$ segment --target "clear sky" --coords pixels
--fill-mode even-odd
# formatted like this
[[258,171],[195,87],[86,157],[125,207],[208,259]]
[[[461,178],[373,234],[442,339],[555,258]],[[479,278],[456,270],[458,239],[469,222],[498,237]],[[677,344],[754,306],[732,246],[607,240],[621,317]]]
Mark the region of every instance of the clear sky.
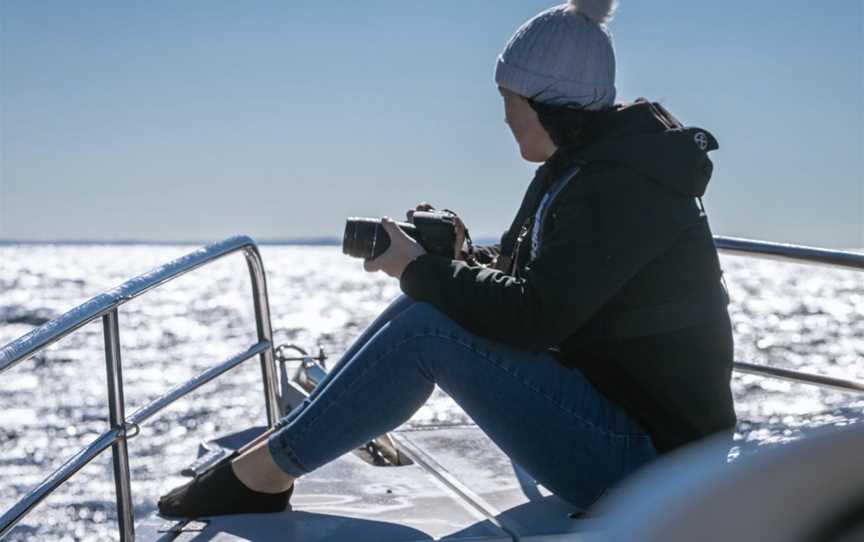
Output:
[[[0,239],[107,239],[210,240],[241,232],[260,239],[340,236],[346,215],[399,216],[421,199],[459,211],[475,236],[496,236],[509,224],[536,166],[522,162],[503,118],[503,109],[492,79],[495,59],[516,26],[551,3],[533,0],[453,0],[429,2],[362,0],[84,2],[0,0],[2,63],[0,187]],[[643,96],[660,101],[685,123],[712,131],[722,146],[713,156],[716,170],[705,201],[715,233],[835,246],[864,246],[862,218],[864,95],[862,1],[730,0],[725,2],[624,0],[611,27],[617,52],[619,99],[627,101]]]

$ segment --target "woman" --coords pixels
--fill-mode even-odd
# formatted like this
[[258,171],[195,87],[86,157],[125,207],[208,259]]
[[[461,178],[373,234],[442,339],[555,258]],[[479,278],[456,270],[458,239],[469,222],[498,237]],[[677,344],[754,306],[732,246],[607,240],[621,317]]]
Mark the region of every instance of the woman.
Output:
[[166,515],[194,516],[284,510],[295,479],[407,421],[439,384],[505,452],[555,494],[585,510],[603,491],[655,457],[712,433],[733,431],[735,417],[729,385],[732,363],[732,338],[720,266],[700,199],[713,169],[706,153],[718,145],[705,130],[684,127],[658,104],[640,100],[628,105],[614,105],[614,52],[605,25],[613,11],[613,1],[573,1],[538,14],[515,33],[497,61],[496,80],[504,100],[506,118],[525,160],[542,162],[515,218],[497,247],[485,247],[452,259],[429,254],[387,218],[382,222],[392,241],[389,250],[363,267],[398,278],[403,293],[352,346],[313,394],[279,423],[277,430],[233,458],[160,499],[159,508]]

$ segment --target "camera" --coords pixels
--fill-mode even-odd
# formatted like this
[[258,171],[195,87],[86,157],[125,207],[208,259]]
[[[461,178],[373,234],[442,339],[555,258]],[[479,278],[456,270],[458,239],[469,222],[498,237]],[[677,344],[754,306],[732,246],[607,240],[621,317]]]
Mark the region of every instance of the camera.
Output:
[[[449,211],[432,211],[417,211],[413,213],[412,223],[396,222],[397,226],[421,245],[428,253],[452,258],[456,239],[455,215]],[[379,219],[359,217],[349,217],[346,222],[342,246],[343,253],[353,257],[368,259],[373,259],[385,252],[390,245],[390,238]]]

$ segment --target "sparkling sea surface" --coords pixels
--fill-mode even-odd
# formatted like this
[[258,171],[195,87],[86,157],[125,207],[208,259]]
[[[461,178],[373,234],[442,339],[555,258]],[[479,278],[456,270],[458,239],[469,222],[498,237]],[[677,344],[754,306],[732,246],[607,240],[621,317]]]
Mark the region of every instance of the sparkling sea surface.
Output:
[[[864,382],[864,273],[724,256],[723,263],[732,299],[730,310],[735,327],[736,359]],[[127,414],[207,367],[242,350],[256,340],[248,276],[242,255],[234,255],[157,289],[121,307],[120,321]],[[101,323],[95,322],[0,377],[0,513],[108,427]],[[321,345],[333,361],[399,292],[397,281],[383,275],[365,273],[359,260],[348,259],[334,246],[265,246],[261,248],[267,273],[276,343],[295,343],[309,350]],[[0,245],[0,346],[103,291],[195,248],[190,246],[106,245]],[[143,428],[142,435],[129,441],[136,517],[151,513],[160,494],[183,480],[178,473],[194,457],[200,440],[264,422],[259,364],[253,360],[174,404]],[[864,419],[864,397],[756,376],[736,374],[733,383],[739,422],[737,440],[744,453],[794,440],[814,427],[855,423]],[[8,540],[112,540],[117,538],[110,453],[104,453],[43,503],[15,529]],[[437,388],[430,401],[407,422],[411,426],[471,422],[458,406]]]

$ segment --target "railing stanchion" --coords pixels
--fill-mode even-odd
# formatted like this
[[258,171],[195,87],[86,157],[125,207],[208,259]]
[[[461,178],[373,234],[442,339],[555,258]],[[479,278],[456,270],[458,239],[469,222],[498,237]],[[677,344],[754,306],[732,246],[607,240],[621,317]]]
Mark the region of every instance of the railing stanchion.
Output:
[[[102,317],[105,346],[109,415],[109,423],[112,428],[125,428],[125,413],[119,333],[118,310],[115,308]],[[134,542],[134,523],[131,490],[127,440],[124,430],[119,439],[112,444],[112,453],[120,540],[124,542]]]
[[260,253],[255,245],[251,245],[244,248],[244,253],[250,273],[257,332],[259,342],[266,341],[270,343],[270,347],[260,353],[260,357],[265,398],[265,405],[268,426],[273,427],[280,418],[279,405],[279,394],[277,388],[276,368],[273,345],[273,336],[266,281],[266,277]]

